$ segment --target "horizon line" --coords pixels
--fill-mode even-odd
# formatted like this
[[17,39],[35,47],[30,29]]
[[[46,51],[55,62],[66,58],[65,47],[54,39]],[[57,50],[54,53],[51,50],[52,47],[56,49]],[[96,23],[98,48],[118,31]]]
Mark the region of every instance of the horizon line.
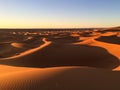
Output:
[[97,28],[113,28],[111,27],[82,27],[80,28],[0,28],[1,29],[84,29]]

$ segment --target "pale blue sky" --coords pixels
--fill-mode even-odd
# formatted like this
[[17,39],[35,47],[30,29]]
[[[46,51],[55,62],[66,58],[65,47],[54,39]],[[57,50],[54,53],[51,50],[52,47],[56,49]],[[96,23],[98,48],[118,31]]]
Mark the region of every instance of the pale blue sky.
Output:
[[0,28],[70,28],[93,27],[108,27],[119,26],[120,24],[120,0],[0,0]]

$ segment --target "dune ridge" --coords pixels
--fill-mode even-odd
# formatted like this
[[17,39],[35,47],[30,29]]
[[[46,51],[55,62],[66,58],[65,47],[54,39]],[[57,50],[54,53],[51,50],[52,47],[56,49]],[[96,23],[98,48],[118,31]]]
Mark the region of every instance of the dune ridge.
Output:
[[1,60],[8,60],[17,58],[25,56],[35,52],[51,44],[51,42],[50,41],[46,41],[46,38],[44,38],[41,40],[45,43],[44,44],[39,46],[39,47],[31,49],[21,53],[18,55],[6,58],[4,58],[0,59]]
[[[89,37],[86,39],[85,40],[83,36],[83,41],[78,43],[75,43],[73,44],[82,45],[95,46],[104,48],[105,49],[110,53],[116,57],[120,60],[120,55],[119,51],[120,49],[120,45],[108,43],[106,42],[99,41],[98,42],[97,37],[99,40],[100,36],[96,37]],[[111,34],[109,35],[110,37],[111,35]],[[115,69],[116,70],[119,68]],[[112,35],[113,35],[114,34],[112,34]],[[109,37],[108,36],[108,38],[109,38]]]
[[[11,57],[0,57],[0,90],[118,90],[120,89],[119,85],[120,81],[120,52],[119,54],[120,45],[115,43],[120,43],[119,42],[119,39],[117,30],[111,31],[110,29],[108,30],[98,30],[94,29],[96,30],[72,31],[56,31],[32,32],[20,32],[21,39],[19,39],[20,43],[29,43],[30,49]],[[41,42],[37,39],[42,38],[42,42],[45,42],[41,45],[37,45]],[[18,42],[18,48],[24,49],[24,45],[20,45],[20,48]],[[14,37],[15,37],[20,34],[16,32],[14,32]],[[0,49],[4,51],[4,48],[8,49],[3,45]],[[35,46],[39,47],[33,48],[30,47],[35,47],[33,46],[32,45],[34,41]],[[11,34],[13,42],[16,47],[16,43],[14,43],[13,37]],[[117,41],[115,42],[114,41],[117,37]],[[24,38],[24,41],[20,40]],[[106,38],[105,40],[103,39]]]
[[120,78],[118,77],[120,74],[119,72],[114,72],[106,70],[90,68],[70,67],[61,67],[57,68],[50,68],[42,70],[38,69],[38,70],[25,71],[17,73],[13,73],[9,75],[1,76],[0,77],[0,83],[1,81],[0,88],[2,90],[42,90],[40,89],[49,90],[49,89],[56,90],[67,90],[65,89],[74,90],[72,89],[78,90],[82,89],[86,90],[90,89],[95,90],[104,90],[108,89],[111,90],[115,89],[119,89]]
[[115,56],[120,59],[120,55],[119,50],[120,46],[115,44],[111,44],[103,42],[97,41],[94,39],[88,39],[90,40],[86,40],[82,42],[76,43],[75,44],[87,45],[96,46],[104,48],[109,52]]

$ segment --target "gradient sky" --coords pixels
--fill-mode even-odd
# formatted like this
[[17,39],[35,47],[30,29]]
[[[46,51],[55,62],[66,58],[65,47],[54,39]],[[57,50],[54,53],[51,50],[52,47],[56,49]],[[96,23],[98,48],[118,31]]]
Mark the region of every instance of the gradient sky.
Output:
[[110,27],[119,26],[120,24],[120,0],[0,0],[0,28],[72,28],[91,27]]

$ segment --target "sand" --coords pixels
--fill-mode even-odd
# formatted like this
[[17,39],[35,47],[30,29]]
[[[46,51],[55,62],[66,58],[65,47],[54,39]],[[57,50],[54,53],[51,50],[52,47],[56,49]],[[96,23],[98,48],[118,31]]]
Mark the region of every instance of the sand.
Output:
[[82,89],[86,90],[90,89],[95,90],[104,90],[108,89],[110,90],[119,89],[120,78],[120,74],[119,72],[115,72],[106,70],[90,68],[86,67],[57,67],[55,68],[37,69],[26,70],[13,73],[5,74],[0,76],[0,83],[1,81],[0,88],[2,90],[52,90],[50,89],[55,90],[74,90],[72,89],[78,90]]
[[[1,40],[0,55],[0,90],[89,90],[113,90],[120,89],[119,85],[120,81],[120,55],[119,51],[120,47],[119,37],[118,36],[119,30],[114,28],[113,30],[113,27],[111,32],[111,29],[96,30],[90,31],[92,30],[76,31],[72,32],[72,31],[65,31],[60,32],[56,31],[42,32],[37,31],[36,33],[29,32],[25,33],[21,32],[23,35],[19,41],[13,40],[12,38],[10,42]],[[18,34],[17,36],[19,37],[19,33],[15,32],[11,34]],[[8,39],[3,39],[6,40]],[[4,54],[7,53],[6,55]]]

